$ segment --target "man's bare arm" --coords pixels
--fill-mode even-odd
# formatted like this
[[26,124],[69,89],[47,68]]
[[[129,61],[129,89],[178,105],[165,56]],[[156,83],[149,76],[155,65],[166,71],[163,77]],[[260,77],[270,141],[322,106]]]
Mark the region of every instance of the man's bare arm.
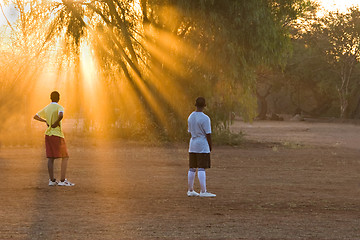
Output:
[[206,136],[209,146],[211,152],[212,150],[212,145],[211,134],[206,134]]
[[60,112],[58,116],[58,119],[50,126],[53,128],[54,128],[58,127],[60,122],[63,118],[63,112]]
[[34,119],[41,122],[45,122],[47,125],[48,126],[49,126],[46,120],[42,118],[37,115],[36,116],[35,114]]

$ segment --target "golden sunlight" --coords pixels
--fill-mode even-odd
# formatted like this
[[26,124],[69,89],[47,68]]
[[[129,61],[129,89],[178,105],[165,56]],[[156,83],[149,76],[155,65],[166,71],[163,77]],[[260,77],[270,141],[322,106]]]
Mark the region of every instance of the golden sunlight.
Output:
[[15,22],[18,16],[18,13],[14,5],[10,4],[11,5],[5,5],[3,0],[0,0],[0,27],[5,25],[12,24]]
[[353,6],[360,6],[360,0],[345,0],[347,1],[341,0],[316,0],[325,11],[333,11],[346,12],[348,8],[349,8]]

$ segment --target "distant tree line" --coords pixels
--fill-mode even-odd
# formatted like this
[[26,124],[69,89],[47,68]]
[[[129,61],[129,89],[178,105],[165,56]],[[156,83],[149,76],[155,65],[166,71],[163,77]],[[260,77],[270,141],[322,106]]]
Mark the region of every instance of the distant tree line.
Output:
[[[186,118],[192,109],[194,98],[202,94],[208,101],[208,112],[212,117],[215,130],[228,130],[234,114],[250,121],[259,115],[258,103],[261,107],[260,116],[270,113],[264,108],[269,97],[275,94],[286,97],[293,103],[293,111],[298,108],[311,114],[326,115],[336,102],[339,117],[354,117],[359,115],[359,84],[357,80],[359,55],[359,10],[354,8],[349,14],[331,13],[323,18],[313,17],[314,8],[308,0],[198,0],[92,0],[32,1],[18,0],[19,19],[14,27],[13,36],[9,45],[3,57],[20,56],[24,64],[14,61],[14,74],[0,80],[16,85],[19,79],[31,85],[40,71],[37,66],[47,64],[53,55],[57,61],[51,60],[59,72],[72,69],[72,112],[82,111],[88,114],[95,109],[83,110],[88,93],[81,86],[84,77],[80,71],[82,46],[88,45],[96,59],[102,86],[96,90],[103,91],[101,103],[107,114],[98,125],[119,127],[119,134],[135,128],[140,135],[145,128],[174,140],[186,132]],[[314,103],[312,108],[305,109],[307,99],[303,96],[313,92]],[[1,69],[8,68],[11,61],[1,59]],[[22,88],[25,96],[30,94],[31,86]],[[2,98],[0,102],[5,107],[7,98]],[[95,124],[89,120],[86,125],[90,126]]]
[[284,68],[277,68],[267,69],[264,77],[264,70],[258,70],[258,89],[262,89],[259,99],[261,103],[259,118],[264,118],[272,111],[267,112],[265,99],[270,99],[269,95],[276,95],[282,92],[281,98],[290,100],[288,105],[293,106],[287,109],[287,113],[302,113],[309,116],[320,117],[360,118],[360,12],[358,8],[354,7],[349,9],[347,13],[334,12],[330,12],[321,17],[316,17],[315,13],[310,14],[293,26],[291,33],[291,38],[293,53],[287,57],[287,62]]

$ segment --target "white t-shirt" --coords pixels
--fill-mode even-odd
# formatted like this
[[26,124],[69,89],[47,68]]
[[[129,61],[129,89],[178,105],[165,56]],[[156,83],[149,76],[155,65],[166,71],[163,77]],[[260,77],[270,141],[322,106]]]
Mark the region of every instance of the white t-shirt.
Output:
[[189,147],[189,152],[194,153],[210,153],[210,150],[209,145],[206,138],[206,134],[211,134],[211,124],[210,119],[207,115],[202,112],[198,112],[194,111],[190,115],[188,119],[188,132],[191,133],[191,137]]

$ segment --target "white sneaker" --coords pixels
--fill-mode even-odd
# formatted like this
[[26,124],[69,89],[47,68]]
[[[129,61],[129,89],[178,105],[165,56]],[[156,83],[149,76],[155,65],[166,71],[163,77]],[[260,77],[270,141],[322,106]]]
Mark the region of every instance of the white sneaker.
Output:
[[56,186],[58,184],[54,178],[54,180],[53,182],[50,178],[49,180],[49,184],[47,185],[52,186]]
[[202,197],[216,197],[216,195],[208,192],[200,192],[199,196]]
[[76,184],[72,183],[66,179],[64,181],[60,181],[56,184],[59,186],[73,186]]
[[188,191],[187,194],[188,197],[195,197],[199,196],[199,193],[198,193],[193,190],[192,191]]

